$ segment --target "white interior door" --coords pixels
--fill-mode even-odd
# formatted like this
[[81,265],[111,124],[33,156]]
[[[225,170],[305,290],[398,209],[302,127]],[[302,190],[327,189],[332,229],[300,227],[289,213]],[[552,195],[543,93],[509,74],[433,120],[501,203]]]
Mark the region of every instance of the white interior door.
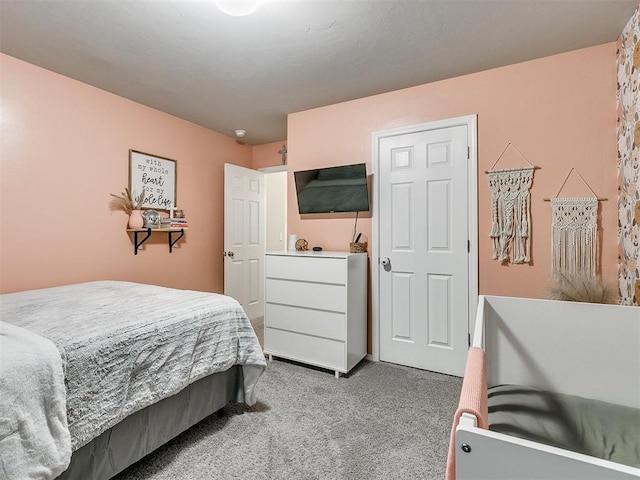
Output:
[[467,124],[381,137],[378,146],[379,216],[379,351],[381,360],[449,374],[462,376],[468,349],[469,317],[469,249],[470,241],[468,210],[468,161],[469,149]]
[[250,319],[262,316],[264,307],[264,292],[263,279],[265,244],[265,199],[264,178],[261,172],[225,163],[224,203],[224,293],[239,301]]

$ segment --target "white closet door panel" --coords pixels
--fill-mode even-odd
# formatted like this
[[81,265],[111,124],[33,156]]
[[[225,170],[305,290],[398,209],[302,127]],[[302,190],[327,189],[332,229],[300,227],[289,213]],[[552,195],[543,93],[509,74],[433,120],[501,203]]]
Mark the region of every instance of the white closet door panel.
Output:
[[415,319],[412,313],[412,302],[414,277],[413,273],[394,272],[392,279],[392,334],[394,339],[404,341],[413,342],[415,333],[413,324]]
[[308,282],[313,282],[337,284],[344,285],[346,282],[346,273],[345,260],[337,258],[321,258],[317,259],[306,257],[272,256],[267,256],[266,261],[266,276],[269,278],[283,278]]
[[232,201],[232,205],[233,215],[232,219],[233,225],[232,232],[231,247],[235,247],[243,245],[244,235],[244,199],[233,198]]
[[335,370],[346,371],[345,358],[345,342],[310,336],[297,333],[265,327],[265,341],[269,346],[269,353],[274,355],[328,368]]
[[451,233],[452,229],[451,222],[451,180],[439,180],[427,182],[427,201],[429,205],[438,205],[437,209],[425,210],[427,213],[427,252],[449,252],[452,250],[451,243]]
[[345,314],[341,313],[322,311],[290,306],[267,303],[265,307],[265,326],[312,335],[320,337],[329,338],[342,341],[346,340],[345,328],[346,322]]
[[346,290],[344,286],[328,284],[320,284],[267,278],[266,283],[266,301],[270,303],[275,303],[309,308],[326,311],[342,312],[346,312],[347,302]]
[[451,306],[452,296],[452,275],[429,274],[427,278],[427,302],[428,306],[427,319],[428,324],[427,331],[427,342],[429,346],[436,346],[452,348],[451,342],[452,320],[452,310]]
[[248,241],[249,245],[254,246],[259,244],[261,240],[261,233],[260,229],[261,221],[264,221],[260,217],[260,203],[256,201],[249,201],[249,235]]
[[413,201],[412,201],[415,191],[412,184],[397,184],[391,186],[391,208],[393,213],[391,231],[393,249],[396,251],[403,250],[411,250],[412,246],[412,221],[411,223]]

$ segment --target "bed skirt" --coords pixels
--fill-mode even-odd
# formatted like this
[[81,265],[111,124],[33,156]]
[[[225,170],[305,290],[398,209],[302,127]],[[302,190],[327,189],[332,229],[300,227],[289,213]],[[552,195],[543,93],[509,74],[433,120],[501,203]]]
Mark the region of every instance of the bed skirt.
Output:
[[177,394],[132,414],[73,453],[69,468],[59,476],[57,480],[69,480],[82,478],[96,480],[106,480],[114,476],[184,431],[223,407],[230,401],[235,401],[244,381],[242,366],[236,365],[228,370],[205,377],[188,386]]

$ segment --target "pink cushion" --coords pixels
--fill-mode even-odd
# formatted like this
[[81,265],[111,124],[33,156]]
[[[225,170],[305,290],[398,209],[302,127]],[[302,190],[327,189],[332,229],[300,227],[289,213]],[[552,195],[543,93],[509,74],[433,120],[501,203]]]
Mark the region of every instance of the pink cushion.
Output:
[[458,408],[455,413],[451,432],[446,477],[447,480],[455,480],[456,476],[455,469],[455,455],[456,451],[455,438],[455,431],[462,413],[468,413],[476,416],[478,427],[487,429],[488,425],[487,388],[485,354],[483,350],[477,347],[471,347],[468,353],[460,398]]

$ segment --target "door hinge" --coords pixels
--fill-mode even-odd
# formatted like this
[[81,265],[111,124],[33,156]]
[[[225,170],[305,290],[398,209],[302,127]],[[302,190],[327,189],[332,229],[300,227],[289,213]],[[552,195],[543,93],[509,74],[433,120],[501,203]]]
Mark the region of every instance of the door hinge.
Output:
[[468,333],[468,345],[470,348],[471,344],[471,335],[472,334]]
[[470,240],[468,240],[467,243],[467,248],[469,253],[470,253],[470,249],[471,245],[470,244]]
[[470,146],[468,146],[467,149],[467,158],[469,161],[470,157]]

